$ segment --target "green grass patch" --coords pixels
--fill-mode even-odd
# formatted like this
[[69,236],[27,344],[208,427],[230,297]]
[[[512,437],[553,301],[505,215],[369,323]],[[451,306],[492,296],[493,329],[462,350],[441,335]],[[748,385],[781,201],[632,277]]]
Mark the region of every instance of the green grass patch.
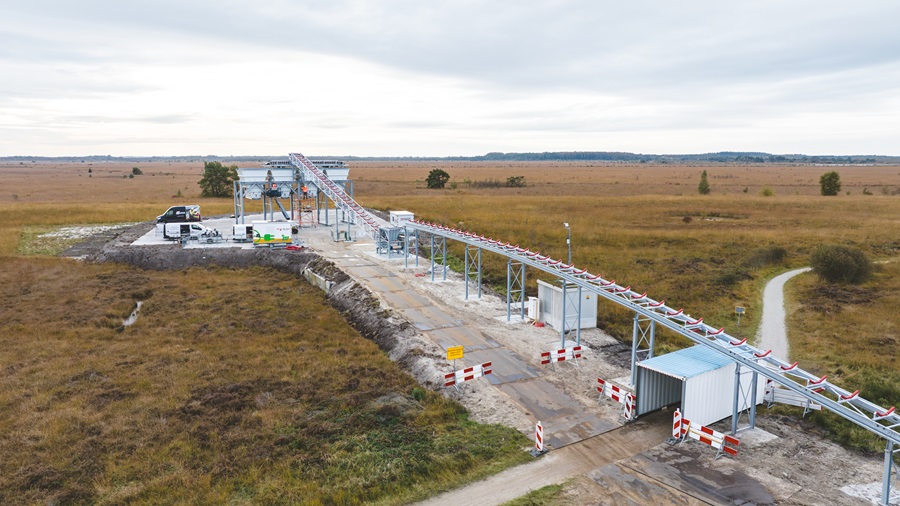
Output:
[[560,498],[560,494],[563,489],[563,485],[557,484],[553,484],[533,491],[523,496],[503,504],[503,506],[560,506],[566,503]]
[[[474,424],[460,405],[418,385],[370,341],[359,335],[327,304],[322,293],[304,281],[269,269],[191,269],[181,272],[151,272],[112,265],[94,265],[56,258],[6,258],[0,260],[0,435],[0,503],[123,504],[324,504],[399,503],[424,497],[530,459],[527,438],[511,428]],[[120,326],[137,300],[144,302],[134,326]]]

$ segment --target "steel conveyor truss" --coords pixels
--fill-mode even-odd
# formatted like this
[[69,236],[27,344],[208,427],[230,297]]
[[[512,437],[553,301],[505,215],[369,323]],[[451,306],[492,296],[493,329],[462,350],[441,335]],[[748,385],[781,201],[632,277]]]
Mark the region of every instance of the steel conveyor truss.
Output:
[[819,404],[833,412],[887,440],[889,447],[900,444],[900,417],[893,407],[885,408],[863,398],[858,390],[852,392],[828,382],[827,376],[817,376],[800,368],[797,362],[790,363],[771,354],[771,350],[761,350],[748,344],[746,339],[735,339],[722,328],[715,328],[704,322],[702,318],[695,318],[661,300],[654,300],[645,293],[640,293],[629,286],[587,271],[518,246],[466,231],[417,220],[405,224],[408,228],[443,236],[505,256],[513,261],[553,274],[566,281],[593,292],[699,344],[715,350],[738,363]]
[[334,182],[303,155],[299,153],[291,153],[289,157],[290,161],[302,174],[305,181],[313,183],[349,217],[347,221],[352,221],[361,226],[371,235],[373,239],[377,240],[380,226],[377,219],[360,206],[342,187]]

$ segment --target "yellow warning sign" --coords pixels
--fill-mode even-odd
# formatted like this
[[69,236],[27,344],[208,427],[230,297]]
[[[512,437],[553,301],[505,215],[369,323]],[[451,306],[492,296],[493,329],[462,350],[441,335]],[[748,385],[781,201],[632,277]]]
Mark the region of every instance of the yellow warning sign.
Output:
[[464,354],[464,346],[457,346],[455,347],[449,347],[447,350],[447,359],[450,360],[462,359]]

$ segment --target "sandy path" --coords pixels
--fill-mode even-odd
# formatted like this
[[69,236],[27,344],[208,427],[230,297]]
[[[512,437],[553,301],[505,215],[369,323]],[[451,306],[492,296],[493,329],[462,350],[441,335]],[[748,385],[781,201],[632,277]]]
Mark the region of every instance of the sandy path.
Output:
[[786,315],[784,305],[784,285],[790,279],[800,274],[812,270],[807,267],[789,271],[775,277],[766,284],[763,295],[763,310],[761,324],[757,333],[757,346],[763,350],[771,349],[774,356],[785,360],[789,360],[789,346],[786,331]]
[[499,505],[522,496],[529,492],[549,485],[561,483],[571,478],[612,463],[641,453],[657,445],[666,438],[670,430],[667,424],[655,419],[653,423],[638,422],[550,452],[531,463],[518,466],[462,488],[445,493],[418,504],[422,506],[456,506],[476,503],[480,506]]

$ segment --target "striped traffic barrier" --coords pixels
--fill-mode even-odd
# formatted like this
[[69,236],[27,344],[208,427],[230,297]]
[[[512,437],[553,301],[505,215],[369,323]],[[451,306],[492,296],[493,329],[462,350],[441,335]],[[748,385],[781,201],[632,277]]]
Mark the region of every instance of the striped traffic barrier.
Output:
[[613,400],[617,402],[624,402],[626,391],[615,385],[613,385],[598,377],[598,383],[597,390],[601,395],[605,395]]
[[626,421],[632,421],[636,416],[636,399],[634,395],[630,393],[626,393],[624,401],[624,417]]
[[679,440],[683,435],[683,430],[682,415],[679,409],[676,409],[674,413],[672,436],[672,440]]
[[634,420],[637,416],[636,407],[636,396],[629,392],[598,377],[598,383],[597,390],[602,396],[604,395],[616,402],[623,404],[623,415],[626,421]]
[[487,362],[474,366],[470,367],[450,373],[444,374],[445,381],[444,386],[446,387],[453,386],[485,376],[492,373],[492,362]]
[[538,421],[535,426],[535,444],[534,448],[531,453],[533,456],[537,457],[545,452],[544,445],[543,427],[540,421]]
[[699,441],[712,447],[718,450],[716,457],[718,459],[724,452],[735,457],[738,452],[737,446],[741,443],[737,438],[727,435],[704,426],[699,425],[695,428],[688,419],[683,419],[682,431],[686,436]]
[[574,347],[545,352],[541,353],[541,365],[547,365],[552,363],[561,362],[569,360],[576,360],[582,357],[582,346],[574,346]]

